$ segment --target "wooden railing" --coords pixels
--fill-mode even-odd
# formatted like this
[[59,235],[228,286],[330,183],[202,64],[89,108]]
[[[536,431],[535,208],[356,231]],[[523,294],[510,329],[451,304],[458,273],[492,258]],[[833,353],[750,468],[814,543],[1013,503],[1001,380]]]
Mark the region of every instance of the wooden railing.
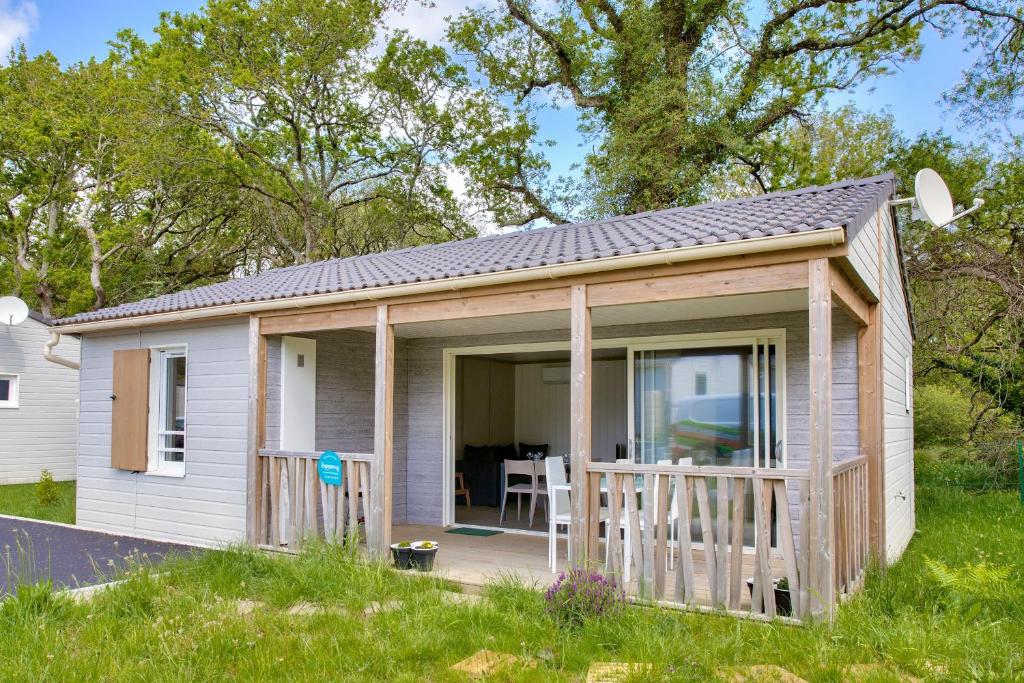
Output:
[[[621,580],[627,592],[641,599],[743,611],[772,618],[778,614],[773,580],[787,578],[793,617],[806,617],[810,609],[809,593],[802,580],[807,574],[806,534],[800,534],[801,548],[794,530],[793,510],[807,511],[808,472],[801,470],[753,468],[589,463],[588,470],[591,560],[603,560],[597,528],[606,527],[603,557],[606,571]],[[753,505],[753,534],[746,534],[746,505]],[[673,578],[668,568],[670,552],[676,564]],[[700,542],[691,541],[691,529],[699,532]],[[677,529],[674,543],[668,542],[671,528]],[[677,514],[674,524],[669,512],[674,508]],[[752,589],[748,589],[747,577],[754,579]],[[601,526],[595,522],[603,518],[609,521]]]
[[370,484],[369,464],[373,459],[373,454],[339,454],[342,464],[342,486],[327,486],[320,481],[317,470],[317,461],[322,453],[272,450],[259,450],[257,461],[258,498],[256,502],[257,544],[275,549],[296,550],[307,537],[321,537],[333,542],[347,537],[359,539],[359,518],[361,506],[367,523],[373,523],[365,513],[368,505]]
[[870,554],[868,484],[867,457],[861,456],[833,466],[833,519],[835,543],[835,584],[838,593],[851,593],[859,588]]

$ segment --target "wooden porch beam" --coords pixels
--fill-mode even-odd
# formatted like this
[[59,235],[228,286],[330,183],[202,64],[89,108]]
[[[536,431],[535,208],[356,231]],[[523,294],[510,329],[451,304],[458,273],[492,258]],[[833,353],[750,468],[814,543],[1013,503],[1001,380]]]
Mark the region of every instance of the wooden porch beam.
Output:
[[397,304],[391,306],[391,323],[396,324],[472,318],[500,315],[566,310],[570,308],[570,291],[568,287],[555,288],[534,291],[505,293],[477,296],[470,296],[434,301]]
[[379,558],[387,555],[391,541],[392,512],[393,450],[393,399],[394,377],[394,329],[389,319],[388,305],[382,304],[376,308],[376,339],[374,425],[374,460],[371,471],[370,509],[366,517],[367,537],[367,546],[371,556]]
[[872,304],[869,308],[869,325],[859,328],[857,353],[858,371],[858,403],[860,451],[867,457],[868,487],[868,522],[871,551],[879,562],[885,562],[885,539],[883,491],[884,461],[884,447],[882,425],[883,402],[882,397],[882,363],[881,304]]
[[809,534],[808,580],[812,610],[828,619],[832,618],[835,601],[833,499],[832,410],[832,349],[830,265],[828,259],[815,259],[808,263],[810,422],[809,504],[808,529],[801,531]]
[[587,483],[587,468],[591,453],[591,434],[592,336],[591,313],[588,301],[588,286],[576,284],[571,291],[571,339],[570,343],[571,361],[571,419],[570,423],[571,479],[571,518],[569,540],[572,563],[576,566],[586,566],[589,559],[588,547],[589,535],[589,487]]
[[628,304],[661,302],[673,300],[799,290],[808,288],[807,261],[764,265],[753,268],[738,268],[716,271],[691,273],[619,282],[590,285],[588,289],[588,304],[593,307]]
[[853,286],[842,271],[834,263],[830,262],[830,277],[831,293],[838,305],[842,308],[862,327],[869,325],[869,304]]
[[261,321],[260,330],[263,335],[295,333],[334,329],[359,328],[373,328],[376,324],[377,311],[375,306],[359,308],[343,308],[335,310],[312,312],[305,312],[263,317]]

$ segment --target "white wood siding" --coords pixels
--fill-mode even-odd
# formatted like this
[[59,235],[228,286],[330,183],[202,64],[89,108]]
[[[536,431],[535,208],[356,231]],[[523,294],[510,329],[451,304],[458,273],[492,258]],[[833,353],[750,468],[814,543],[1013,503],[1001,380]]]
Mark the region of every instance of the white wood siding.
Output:
[[[883,210],[874,214],[867,223],[858,230],[849,241],[847,259],[854,270],[872,295],[877,299],[879,292],[879,282],[878,275],[879,271],[878,246],[877,237],[882,213],[888,213]],[[891,229],[886,222],[884,230]]]
[[[173,541],[212,545],[241,541],[245,538],[247,437],[248,425],[248,320],[183,327],[146,329],[127,333],[86,335],[83,340],[82,353],[77,522],[83,527]],[[186,476],[180,478],[115,470],[110,467],[111,403],[113,350],[185,343],[188,347],[187,378]]]
[[912,359],[913,343],[909,313],[903,287],[899,257],[888,212],[882,211],[882,235],[883,239],[882,262],[883,375],[885,475],[886,534],[887,556],[890,562],[896,560],[906,547],[915,531],[913,451],[914,441],[912,408],[908,412],[905,377],[905,363]]
[[[49,338],[49,328],[44,324],[30,318],[16,326],[0,325],[0,374],[18,374],[18,408],[0,408],[0,484],[36,482],[42,470],[49,469],[57,480],[74,479],[78,421],[78,371],[49,362],[42,355],[43,346]],[[79,339],[65,334],[55,352],[60,356],[77,361],[79,357]]]

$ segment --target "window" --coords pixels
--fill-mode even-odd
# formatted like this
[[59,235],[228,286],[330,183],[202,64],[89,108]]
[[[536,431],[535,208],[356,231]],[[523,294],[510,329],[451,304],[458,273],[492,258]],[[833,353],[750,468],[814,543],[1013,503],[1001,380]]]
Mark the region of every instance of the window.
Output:
[[151,350],[150,435],[149,471],[181,476],[185,474],[186,411],[187,381],[187,353],[184,347],[156,348]]
[[18,408],[18,399],[19,379],[18,375],[10,374],[0,374],[0,408]]

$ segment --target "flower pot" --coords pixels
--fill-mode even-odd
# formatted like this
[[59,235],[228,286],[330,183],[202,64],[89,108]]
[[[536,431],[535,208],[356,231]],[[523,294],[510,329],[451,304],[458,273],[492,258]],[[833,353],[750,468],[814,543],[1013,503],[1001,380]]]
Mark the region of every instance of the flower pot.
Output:
[[420,543],[414,543],[412,549],[412,565],[419,571],[430,571],[433,569],[434,559],[439,548],[437,543],[433,543],[433,547],[426,548],[422,547],[422,542]]
[[[778,616],[792,616],[792,606],[789,588],[782,588],[778,587],[779,579],[773,581],[773,589],[776,607],[776,612]],[[752,598],[753,592],[754,578],[748,578],[746,582]]]
[[398,543],[390,545],[395,568],[402,570],[406,570],[412,568],[413,564],[413,550],[411,545],[400,547]]

